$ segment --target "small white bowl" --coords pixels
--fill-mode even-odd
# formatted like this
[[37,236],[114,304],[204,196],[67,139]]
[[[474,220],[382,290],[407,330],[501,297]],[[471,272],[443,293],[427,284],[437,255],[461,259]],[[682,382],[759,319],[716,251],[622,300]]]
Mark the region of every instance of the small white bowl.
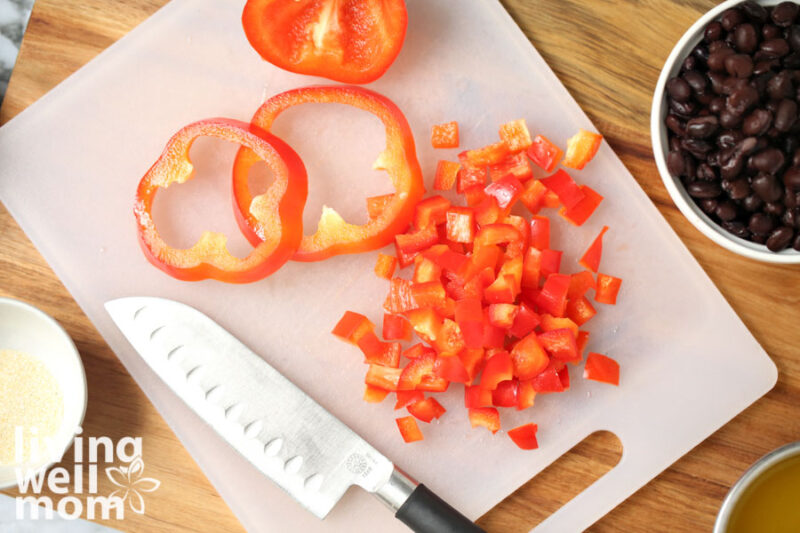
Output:
[[[742,0],[727,0],[709,11],[693,24],[681,38],[670,53],[656,85],[651,112],[651,136],[655,160],[661,177],[671,197],[679,209],[698,230],[719,245],[735,253],[749,258],[771,263],[800,264],[800,252],[789,248],[776,253],[768,250],[765,245],[759,244],[734,236],[725,230],[704,213],[693,201],[678,178],[672,176],[667,168],[666,161],[668,150],[667,128],[664,124],[668,106],[665,96],[665,87],[667,80],[678,74],[683,60],[703,38],[705,26],[711,21],[716,19],[727,9],[742,3]],[[777,5],[781,0],[762,0],[757,3],[764,5]]]
[[[76,430],[83,422],[87,401],[87,387],[84,369],[79,353],[68,334],[53,318],[31,305],[10,298],[0,298],[0,350],[15,350],[25,353],[42,361],[58,382],[62,390],[64,411],[61,427],[54,437],[55,448],[60,455],[68,449],[74,440]],[[0,489],[16,486],[17,482],[15,465],[0,466]],[[45,458],[41,464],[24,466],[38,471],[49,468],[53,463],[50,458]]]

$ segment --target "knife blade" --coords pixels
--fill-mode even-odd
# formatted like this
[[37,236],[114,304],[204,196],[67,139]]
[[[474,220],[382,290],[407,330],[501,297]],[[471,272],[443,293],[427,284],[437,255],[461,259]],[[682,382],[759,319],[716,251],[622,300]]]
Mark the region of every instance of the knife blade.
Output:
[[194,308],[171,300],[149,297],[126,297],[106,302],[105,307],[119,329],[142,358],[169,387],[234,449],[318,518],[324,518],[353,484],[373,494],[392,510],[397,518],[419,533],[474,532],[483,531],[425,487],[394,466],[392,462],[213,320]]

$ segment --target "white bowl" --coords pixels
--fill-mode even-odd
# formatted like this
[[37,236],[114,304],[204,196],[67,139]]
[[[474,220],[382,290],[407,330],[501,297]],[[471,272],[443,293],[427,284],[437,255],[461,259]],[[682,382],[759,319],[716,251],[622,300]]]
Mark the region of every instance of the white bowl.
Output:
[[[18,350],[42,361],[60,385],[63,397],[64,416],[59,430],[54,437],[55,450],[59,451],[59,456],[69,448],[75,438],[75,431],[83,422],[87,401],[87,387],[84,368],[77,350],[70,337],[54,319],[38,309],[28,304],[8,298],[0,298],[0,349]],[[12,487],[18,484],[14,465],[0,466],[0,489]],[[38,471],[52,466],[53,462],[48,456],[38,465],[24,465]]]
[[[705,27],[711,21],[718,18],[724,11],[741,3],[741,0],[728,0],[710,10],[692,25],[673,48],[663,68],[655,89],[651,113],[651,136],[655,160],[661,177],[671,197],[679,209],[696,228],[716,243],[733,252],[746,257],[770,263],[800,264],[800,252],[789,248],[776,253],[768,250],[765,245],[754,243],[732,235],[717,224],[700,209],[689,196],[679,178],[673,177],[667,168],[666,161],[668,150],[667,128],[664,124],[668,106],[664,93],[666,82],[672,77],[678,74],[683,60],[702,39]],[[781,0],[762,0],[757,3],[764,5],[777,5]]]

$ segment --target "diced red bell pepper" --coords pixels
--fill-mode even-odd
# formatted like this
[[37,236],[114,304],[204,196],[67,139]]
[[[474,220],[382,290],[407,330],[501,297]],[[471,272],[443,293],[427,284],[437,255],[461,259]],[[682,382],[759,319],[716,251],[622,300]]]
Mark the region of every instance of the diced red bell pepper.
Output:
[[384,211],[395,199],[394,194],[387,194],[378,196],[366,198],[366,206],[369,219],[374,219],[379,217]]
[[495,198],[501,210],[503,217],[507,216],[523,192],[524,187],[518,179],[510,175],[488,185],[484,190],[487,195]]
[[499,131],[499,135],[501,139],[507,146],[510,152],[514,153],[526,150],[532,145],[532,141],[531,136],[524,119],[519,119],[501,125]]
[[531,147],[526,151],[532,161],[547,172],[552,172],[560,161],[563,155],[563,151],[542,135],[538,135],[533,139]]
[[530,245],[539,250],[550,249],[550,221],[548,217],[544,216],[535,215],[531,217],[530,226]]
[[474,349],[483,348],[483,313],[480,299],[473,298],[466,298],[455,302],[455,321],[460,326],[462,334],[466,347]]
[[576,344],[579,355],[582,359],[584,352],[589,340],[590,334],[588,331],[579,331],[576,340]]
[[622,279],[600,273],[597,279],[597,285],[595,297],[595,302],[607,304],[615,305],[618,293],[621,287]]
[[462,278],[469,266],[469,259],[465,254],[454,252],[445,245],[441,245],[443,250],[435,246],[423,253],[424,256],[429,258],[446,271],[453,273],[457,277]]
[[518,391],[519,381],[515,379],[504,381],[499,383],[496,388],[492,393],[492,404],[497,407],[516,407],[518,404]]
[[503,160],[509,153],[509,148],[507,144],[501,141],[480,148],[463,151],[459,154],[459,158],[464,166],[479,167],[486,167],[490,165],[496,164]]
[[596,154],[602,141],[602,136],[599,134],[580,129],[578,133],[569,139],[568,138],[567,145],[566,154],[562,164],[566,167],[577,169],[582,169]]
[[488,308],[489,321],[493,326],[504,329],[509,329],[513,324],[519,311],[519,307],[517,305],[509,304],[491,304]]
[[429,343],[434,343],[440,331],[443,324],[443,319],[433,308],[419,308],[410,310],[405,313],[414,330],[421,339]]
[[552,175],[541,180],[544,185],[551,191],[555,193],[560,201],[567,209],[571,209],[585,198],[585,194],[568,173],[560,169]]
[[482,300],[484,296],[485,289],[495,281],[494,268],[492,267],[486,267],[476,275],[471,277],[464,285],[464,298],[474,298]]
[[460,207],[454,206],[447,210],[446,222],[447,239],[454,242],[463,243],[470,243],[474,240],[475,234],[475,215],[474,210],[468,207]]
[[536,328],[540,322],[539,316],[523,301],[518,307],[518,311],[511,327],[508,332],[512,336],[519,338],[523,338]]
[[449,319],[444,319],[442,326],[439,331],[434,342],[434,346],[439,353],[443,355],[449,355],[453,356],[458,354],[461,350],[465,348],[465,342],[460,328],[457,323]]
[[424,438],[415,420],[412,416],[407,416],[405,417],[397,418],[396,422],[404,442],[409,443],[423,440]]
[[619,364],[614,360],[604,355],[592,352],[587,355],[583,378],[608,383],[614,385],[619,385]]
[[598,313],[586,297],[582,296],[571,298],[569,298],[567,303],[566,316],[579,326],[581,326],[587,322]]
[[462,166],[457,175],[456,189],[459,194],[464,194],[469,189],[475,187],[479,187],[482,189],[486,183],[486,168],[478,168],[470,166],[466,166],[462,164]]
[[451,202],[445,198],[439,195],[435,195],[424,199],[417,204],[414,213],[414,228],[421,229],[431,225],[437,225],[446,223],[446,212],[451,206]]
[[377,259],[374,269],[375,274],[379,277],[388,280],[392,278],[397,264],[397,259],[392,256],[379,253]]
[[492,407],[492,401],[493,391],[482,388],[477,385],[465,387],[465,407],[469,409],[475,408],[488,407]]
[[537,336],[540,343],[551,357],[563,361],[575,361],[580,359],[577,349],[575,336],[569,328],[563,328],[542,333]]
[[536,299],[536,304],[540,312],[548,313],[556,317],[562,317],[565,315],[567,299],[567,294],[570,282],[570,275],[553,273],[548,276],[541,291]]
[[559,214],[569,222],[576,226],[580,226],[584,224],[594,212],[600,204],[604,198],[595,191],[586,185],[582,185],[580,188],[584,195],[583,199],[577,203],[570,209],[563,207],[559,210]]
[[408,412],[418,419],[429,424],[434,419],[440,418],[447,410],[433,397],[429,397],[423,400],[413,403],[407,406]]
[[532,214],[537,214],[543,206],[543,201],[548,190],[540,180],[536,179],[537,180],[529,180],[524,183],[524,189],[519,200]]
[[431,392],[445,392],[449,387],[450,382],[437,376],[425,376],[417,387],[416,386],[417,390]]
[[437,359],[435,367],[435,371],[437,376],[450,382],[459,383],[469,383],[471,378],[459,356],[442,356]]
[[449,122],[432,126],[431,143],[433,148],[457,148],[459,145],[459,134],[458,123],[454,121]]
[[442,268],[430,259],[421,254],[414,258],[415,266],[412,280],[415,283],[422,283],[440,280],[442,271]]
[[513,303],[519,293],[514,276],[510,275],[503,275],[497,277],[493,283],[484,289],[484,300],[488,303],[492,304],[497,303]]
[[400,315],[384,314],[383,325],[383,338],[386,340],[411,340],[412,334],[412,328],[406,319]]
[[522,282],[521,284],[523,288],[532,288],[536,289],[539,287],[539,283],[542,265],[542,252],[534,247],[530,247],[526,252],[523,262]]
[[520,381],[518,388],[518,399],[517,410],[523,410],[533,406],[535,401],[536,392],[533,386],[532,380],[527,380],[525,381]]
[[480,227],[497,223],[500,219],[502,212],[495,197],[491,196],[487,196],[480,202],[474,206],[475,217],[476,221]]
[[538,393],[543,393],[564,392],[564,387],[562,381],[558,374],[559,367],[551,363],[540,373],[531,380],[534,390]]
[[483,202],[487,197],[483,185],[476,185],[466,189],[463,194],[464,196],[466,205],[473,208],[477,206]]
[[522,247],[519,255],[523,255],[524,252],[530,244],[531,238],[531,230],[529,222],[523,217],[515,215],[508,215],[503,221],[503,223],[513,226],[520,232],[521,238],[521,243]]
[[480,385],[483,389],[494,390],[500,382],[513,379],[514,369],[511,357],[507,351],[500,351],[492,356],[487,360],[482,373]]
[[569,390],[570,386],[570,380],[569,367],[565,365],[558,371],[558,375],[561,382],[564,390]]
[[436,190],[447,191],[452,189],[456,182],[458,172],[461,168],[460,164],[455,162],[444,160],[440,160],[437,164],[437,166],[434,177],[434,189]]
[[376,335],[372,331],[368,331],[358,342],[358,346],[364,354],[367,363],[380,365],[395,368],[399,367],[401,352],[401,347],[399,343],[393,343],[381,342]]
[[588,270],[596,273],[598,271],[602,253],[602,243],[604,234],[608,231],[609,227],[605,225],[598,235],[583,255],[579,261],[579,264]]
[[496,277],[503,277],[508,276],[513,277],[515,297],[521,292],[521,284],[523,272],[523,256],[518,256],[506,259],[501,266]]
[[545,278],[560,271],[561,259],[564,252],[556,250],[546,249],[541,252],[541,276]]
[[579,330],[579,327],[571,319],[564,317],[555,317],[546,313],[540,315],[541,322],[540,325],[541,329],[545,332],[565,328],[570,329],[577,338]]
[[484,407],[480,408],[470,408],[468,411],[468,415],[470,422],[472,428],[481,426],[486,428],[494,434],[500,429],[500,423],[499,414],[496,408],[490,407]]
[[411,295],[411,287],[412,283],[408,280],[400,278],[393,278],[390,283],[390,289],[383,306],[388,313],[397,314],[405,312],[414,309],[416,305]]
[[495,349],[502,349],[505,343],[506,330],[492,325],[488,319],[488,309],[484,309],[484,322],[483,327],[484,331],[483,346],[488,349],[494,348]]
[[522,380],[527,380],[534,377],[547,367],[549,358],[539,341],[535,332],[533,332],[516,342],[511,352],[511,357],[513,364],[513,375]]
[[363,335],[368,332],[373,331],[375,326],[363,315],[347,310],[331,332],[336,336],[343,340],[352,344],[356,345]]
[[500,249],[497,245],[484,245],[474,250],[470,258],[470,265],[468,271],[465,276],[467,280],[482,273],[488,268],[492,269],[491,277],[486,277],[489,283],[494,280],[494,270],[496,269],[502,253]]
[[397,400],[394,409],[397,410],[407,406],[416,402],[424,400],[424,393],[421,391],[404,391],[398,390],[396,393]]
[[532,178],[532,171],[529,160],[524,153],[516,153],[508,156],[500,162],[494,165],[488,167],[490,179],[493,183],[509,175],[513,176],[520,181],[524,182]]
[[400,378],[403,371],[402,369],[372,364],[370,364],[365,379],[365,384],[386,390],[393,391],[397,391]]
[[529,423],[518,427],[508,431],[508,435],[519,448],[523,450],[532,450],[538,448],[538,442],[536,438],[536,435],[538,428],[536,424]]
[[399,234],[395,235],[395,243],[398,261],[403,268],[411,264],[417,254],[435,244],[438,243],[438,234],[436,228],[432,223],[411,233]]
[[423,308],[427,307],[436,309],[443,308],[446,304],[446,292],[440,280],[421,283],[413,283],[411,287],[411,295],[415,303],[417,308]]
[[409,359],[416,359],[428,353],[435,355],[435,351],[430,347],[426,346],[422,343],[417,343],[406,350],[401,354],[405,357]]
[[547,189],[542,199],[542,207],[547,208],[558,208],[561,202],[557,194],[551,190]]
[[596,285],[594,278],[591,272],[585,270],[571,275],[570,286],[568,292],[568,299],[578,298],[584,296],[589,289],[594,289]]
[[370,403],[381,403],[386,397],[389,393],[389,391],[370,385],[366,385],[363,397],[363,401]]
[[474,243],[474,251],[486,245],[492,245],[507,244],[513,242],[522,240],[522,235],[514,226],[507,224],[489,224],[481,228],[476,235]]
[[470,348],[465,348],[458,356],[462,363],[464,368],[468,375],[469,379],[468,383],[472,383],[483,367],[484,359],[485,354],[483,348],[474,349]]
[[417,358],[412,360],[403,368],[398,380],[396,390],[423,390],[418,388],[425,377],[435,378],[438,379],[435,373],[435,366],[437,357],[432,353],[427,353]]

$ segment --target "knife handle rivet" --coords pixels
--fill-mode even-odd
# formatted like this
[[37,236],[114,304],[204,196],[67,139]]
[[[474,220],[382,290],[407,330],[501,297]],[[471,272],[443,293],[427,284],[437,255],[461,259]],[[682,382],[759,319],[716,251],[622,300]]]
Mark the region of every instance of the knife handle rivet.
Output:
[[225,409],[225,415],[228,420],[234,421],[238,419],[242,414],[245,408],[244,403],[236,403]]
[[266,444],[264,449],[264,453],[268,456],[274,457],[279,453],[283,445],[283,438],[278,437],[278,438],[273,439]]
[[323,480],[323,476],[319,474],[313,474],[306,479],[304,483],[304,487],[309,491],[314,491],[314,492],[318,491],[321,487]]
[[256,438],[259,434],[263,428],[263,424],[261,420],[255,420],[247,425],[245,428],[244,433],[247,438]]
[[298,473],[303,463],[303,457],[298,455],[290,459],[285,463],[284,468],[287,473],[294,474]]

